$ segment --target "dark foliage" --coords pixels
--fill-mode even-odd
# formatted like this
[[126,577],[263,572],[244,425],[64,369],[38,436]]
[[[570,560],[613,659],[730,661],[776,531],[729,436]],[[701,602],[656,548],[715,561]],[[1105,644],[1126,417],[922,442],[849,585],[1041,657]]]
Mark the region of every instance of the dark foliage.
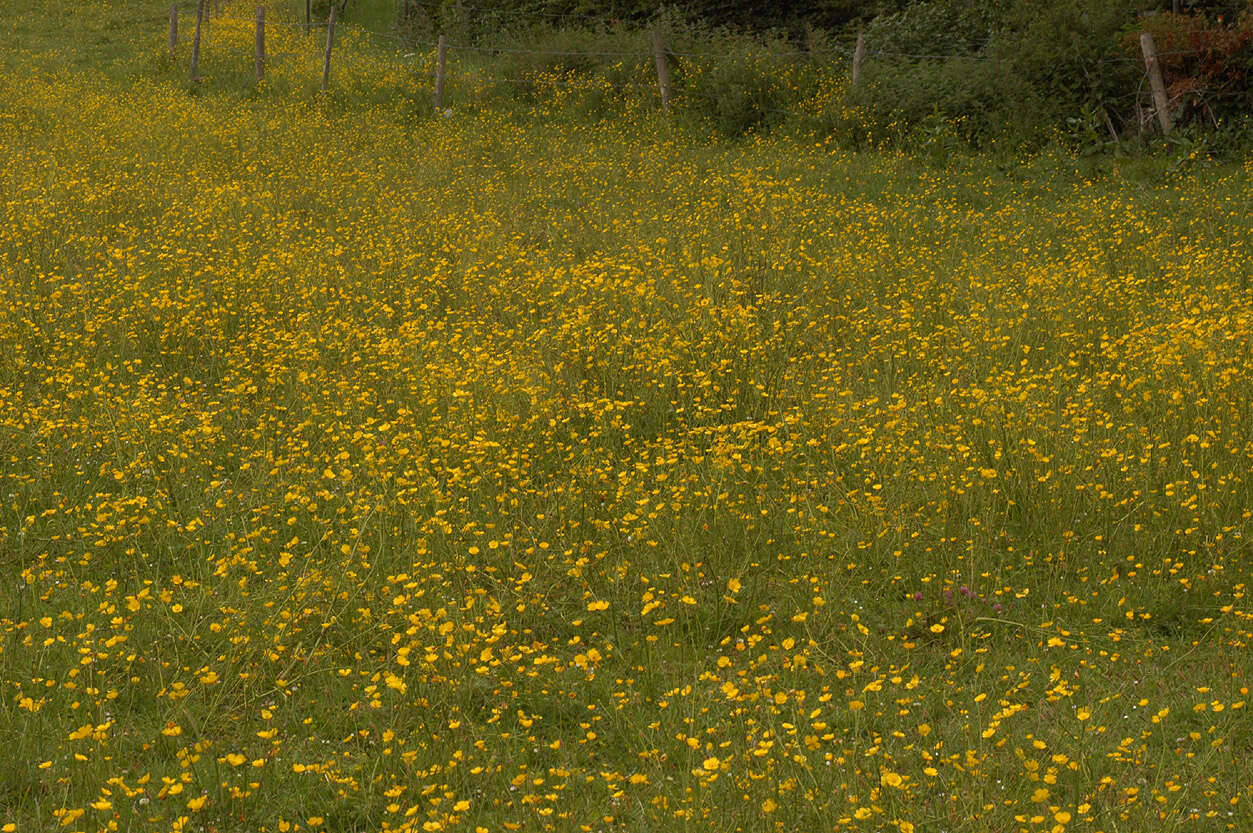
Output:
[[[536,77],[625,71],[614,62],[567,53],[598,50],[597,39],[619,37],[657,23],[670,34],[685,33],[689,52],[719,51],[721,38],[771,40],[776,55],[809,53],[815,60],[847,63],[853,38],[862,32],[868,49],[861,84],[842,102],[854,107],[829,114],[830,128],[863,142],[948,134],[973,145],[1037,146],[1063,135],[1092,148],[1151,133],[1139,32],[1149,30],[1157,41],[1177,123],[1236,129],[1253,104],[1253,0],[744,0],[731,4],[720,0],[397,0],[398,29],[417,37],[445,31],[461,42],[512,46],[518,51],[508,72],[518,95],[527,96]],[[721,62],[704,70],[678,65],[676,83],[691,109],[731,136],[767,130],[783,118],[802,90],[779,88],[766,65],[747,60]],[[526,50],[542,46],[568,55],[527,57]],[[635,78],[629,73],[612,81],[618,88]],[[354,0],[312,0],[317,6]]]
[[[1253,102],[1253,15],[1247,13],[1230,22],[1201,15],[1158,14],[1145,22],[1145,29],[1153,35],[1176,123],[1207,122],[1216,127],[1223,121],[1247,114]],[[1137,32],[1126,34],[1122,45],[1125,52],[1138,56],[1140,47]]]

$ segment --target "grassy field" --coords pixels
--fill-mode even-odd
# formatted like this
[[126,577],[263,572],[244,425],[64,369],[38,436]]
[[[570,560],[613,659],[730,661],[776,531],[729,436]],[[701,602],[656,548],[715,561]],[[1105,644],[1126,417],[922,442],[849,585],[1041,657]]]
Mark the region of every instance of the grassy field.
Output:
[[451,114],[431,118],[422,66],[346,33],[331,95],[315,94],[319,50],[295,31],[274,32],[271,80],[253,89],[246,26],[214,21],[202,87],[189,93],[183,63],[164,59],[160,4],[84,3],[74,19],[43,2],[0,7],[0,745],[0,831],[249,831],[1154,831],[1253,830],[1253,729],[1247,713],[1253,633],[1253,289],[1250,285],[1252,162],[1174,167],[1154,158],[1091,166],[1054,152],[1012,162],[950,154],[849,153],[799,129],[730,144],[658,115],[648,100],[597,100],[598,118],[566,87],[521,106],[474,106],[474,84],[459,81]]

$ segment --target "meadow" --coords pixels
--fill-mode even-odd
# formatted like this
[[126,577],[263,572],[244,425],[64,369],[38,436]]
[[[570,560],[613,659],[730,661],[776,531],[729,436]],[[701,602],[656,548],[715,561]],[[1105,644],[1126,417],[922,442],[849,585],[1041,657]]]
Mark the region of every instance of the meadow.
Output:
[[1246,710],[1253,659],[1253,411],[1252,162],[1129,158],[1090,164],[1057,150],[1022,158],[843,147],[799,128],[730,142],[641,100],[552,88],[526,101],[481,98],[465,75],[446,114],[428,112],[430,54],[409,59],[346,31],[329,95],[315,93],[319,48],[294,30],[276,31],[269,79],[250,85],[249,28],[215,20],[199,88],[165,55],[160,5],[85,2],[73,20],[42,1],[0,7],[0,758],[0,831],[859,831],[1204,831],[1253,829],[1253,729]]

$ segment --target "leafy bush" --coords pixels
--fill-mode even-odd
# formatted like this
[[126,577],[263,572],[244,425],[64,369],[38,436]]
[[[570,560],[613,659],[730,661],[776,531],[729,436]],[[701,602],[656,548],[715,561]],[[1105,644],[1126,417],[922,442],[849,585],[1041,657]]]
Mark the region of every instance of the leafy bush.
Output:
[[311,0],[310,5],[311,14],[314,21],[321,21],[326,19],[330,12],[331,6],[335,7],[338,17],[342,18],[342,13],[344,5],[343,0]]
[[[870,57],[864,71],[865,83],[852,93],[850,101],[862,111],[872,134],[884,138],[907,136],[925,123],[934,125],[937,119],[953,124],[961,137],[975,146],[999,141],[1019,146],[1040,145],[1052,140],[1070,121],[1095,113],[1103,124],[1134,96],[1139,71],[1134,63],[1117,54],[1118,41],[1139,10],[1139,0],[1059,0],[1044,6],[1024,0],[1013,3],[969,5],[958,0],[934,0],[877,20],[866,32]],[[919,55],[943,55],[947,57],[910,57]]]
[[961,0],[929,0],[909,7],[896,13],[875,18],[866,29],[867,40],[876,52],[916,55],[966,55],[976,53],[985,46],[998,22],[992,6],[986,3],[971,4]]
[[681,65],[676,70],[676,80],[691,111],[708,120],[720,134],[733,137],[766,130],[786,119],[787,98],[777,67],[759,50],[749,52],[722,54],[715,60],[706,59]]
[[1064,128],[1071,119],[1097,112],[1102,122],[1114,122],[1119,130],[1132,124],[1128,104],[1133,103],[1143,69],[1142,63],[1127,59],[1118,53],[1118,41],[1127,26],[1137,20],[1145,0],[1060,0],[1042,5],[1022,0],[1006,16],[1005,25],[989,45],[987,53],[997,57],[1034,92],[1033,129]]
[[923,139],[935,134],[946,124],[953,133],[971,145],[983,145],[997,139],[1011,139],[1014,144],[1031,144],[1032,134],[1041,129],[1036,116],[1042,105],[1030,84],[1007,65],[988,60],[955,58],[914,60],[903,59],[879,60],[867,66],[862,84],[851,93],[851,101],[861,110],[871,136],[879,141],[890,140]]
[[571,86],[595,88],[598,96],[603,97],[606,91],[621,92],[640,89],[646,76],[643,70],[650,62],[643,33],[619,27],[603,27],[598,29],[529,29],[498,38],[496,43],[500,48],[497,67],[501,82],[509,87],[513,97],[528,100],[540,94],[547,95],[551,89]]

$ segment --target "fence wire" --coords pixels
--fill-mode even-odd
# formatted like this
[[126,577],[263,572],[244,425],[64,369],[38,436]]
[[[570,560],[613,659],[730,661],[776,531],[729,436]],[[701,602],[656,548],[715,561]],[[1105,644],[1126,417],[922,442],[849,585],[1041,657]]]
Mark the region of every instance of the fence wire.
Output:
[[[484,54],[511,54],[562,57],[626,58],[652,59],[652,50],[625,51],[621,50],[575,50],[532,48],[512,46],[484,46],[462,43],[445,43],[448,51]],[[1000,57],[968,53],[916,53],[892,50],[866,49],[865,58],[897,58],[913,60],[964,60],[994,62],[1005,60]],[[403,44],[410,47],[436,48],[436,43],[408,38],[394,31],[382,32],[347,21],[335,21],[336,29],[347,29],[375,38]],[[830,53],[852,58],[855,46],[829,41],[815,51],[803,50],[778,51],[769,53],[771,58],[821,58]],[[690,51],[666,48],[665,52],[668,57],[711,60],[738,60],[738,56],[724,52]],[[266,19],[265,25],[304,30],[327,28],[329,21],[305,23]],[[207,20],[254,25],[255,19],[209,14]],[[1108,56],[1093,59],[1088,63],[1116,63],[1139,62],[1137,58],[1130,56]],[[1188,49],[1159,51],[1158,58],[1201,54],[1207,50]],[[522,17],[569,19],[568,15],[518,11],[510,14]],[[485,7],[465,5],[459,8],[469,11],[493,11]],[[179,8],[195,10],[195,4],[185,4]]]
[[[632,51],[616,49],[597,50],[528,48],[519,46],[490,46],[444,42],[448,53],[476,55],[518,55],[563,58],[626,59],[649,63],[657,56],[649,48]],[[653,83],[641,81],[615,82],[546,77],[528,78],[473,74],[464,80],[473,84],[494,84],[588,90],[641,91],[652,87]],[[431,60],[430,52],[439,48],[439,43],[404,36],[396,31],[378,31],[349,21],[335,21],[335,29],[388,43],[396,47],[396,58],[404,61]],[[813,50],[788,50],[768,53],[771,60],[809,58],[820,64],[829,64],[832,57],[841,63],[852,63],[855,59],[855,44],[828,41]],[[963,53],[915,53],[891,50],[863,49],[863,59],[892,59],[912,61],[939,61],[962,60],[997,63],[1004,60],[997,56]],[[714,62],[741,60],[741,56],[731,53],[664,48],[666,58]],[[1105,106],[1139,106],[1145,99],[1144,87],[1150,70],[1145,65],[1135,92],[1105,98]],[[263,24],[310,33],[330,27],[330,20],[302,22],[266,19]],[[215,22],[238,24],[241,33],[256,25],[256,19],[210,13],[206,6],[205,25]],[[1143,62],[1131,55],[1109,55],[1085,61],[1086,65],[1138,65]],[[318,46],[307,53],[295,51],[267,51],[266,60],[273,61],[299,56],[312,58],[321,57],[322,49]],[[819,121],[823,116],[798,110],[768,107],[765,113]],[[514,18],[530,17],[535,25],[548,25],[548,19],[573,19],[568,15],[513,13]],[[1159,59],[1203,54],[1207,49],[1173,49],[1156,53]],[[687,92],[676,95],[676,100],[717,100],[712,97]],[[226,53],[234,56],[255,55],[254,51],[245,47],[228,48]],[[197,4],[185,2],[172,7],[175,11],[188,10],[195,14]],[[202,42],[202,49],[221,53],[222,49],[209,42]],[[484,7],[463,5],[460,10],[492,12]],[[167,19],[155,17],[134,21],[138,24],[155,23]]]

